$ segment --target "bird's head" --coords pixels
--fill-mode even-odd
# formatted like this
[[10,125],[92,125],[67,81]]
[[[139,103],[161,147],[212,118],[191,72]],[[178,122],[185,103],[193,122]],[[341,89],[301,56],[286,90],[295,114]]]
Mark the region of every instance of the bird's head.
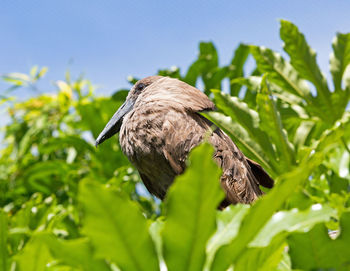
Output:
[[150,76],[136,82],[134,86],[131,89],[125,101],[122,105],[116,112],[99,135],[95,142],[95,146],[97,146],[120,131],[121,126],[125,115],[130,112],[133,108],[140,94],[143,93],[151,84],[164,77],[160,76]]
[[203,92],[188,84],[177,79],[159,76],[150,76],[138,81],[132,88],[129,93],[124,104],[116,112],[100,134],[97,139],[95,144],[96,146],[120,131],[123,122],[124,116],[130,112],[146,105],[159,106],[170,109],[181,110],[185,112],[198,112],[208,110],[214,110],[215,106],[212,102]]

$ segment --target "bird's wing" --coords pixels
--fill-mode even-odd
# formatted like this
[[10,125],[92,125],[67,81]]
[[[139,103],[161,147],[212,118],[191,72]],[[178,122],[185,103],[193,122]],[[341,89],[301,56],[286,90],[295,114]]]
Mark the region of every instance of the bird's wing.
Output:
[[251,203],[261,195],[264,193],[259,189],[259,184],[269,187],[273,187],[273,181],[258,163],[246,158],[244,155],[228,136],[224,132],[219,129],[216,129],[210,139],[216,151],[214,157],[218,164],[223,169],[223,173],[221,179],[221,184],[225,191],[228,201],[235,204],[239,202],[244,203]]
[[147,189],[151,194],[156,196],[163,200],[165,196],[165,193],[160,193],[160,191],[156,190],[155,191],[155,187],[146,175],[139,172],[141,178],[144,184]]
[[208,125],[206,124],[206,120],[196,113],[188,112],[182,112],[172,110],[168,112],[163,124],[162,130],[164,141],[164,146],[162,151],[164,156],[176,174],[181,174],[185,170],[187,157],[192,148],[198,145],[202,140],[204,135],[208,129]]
[[262,167],[261,165],[254,161],[248,158],[246,158],[246,160],[248,163],[253,173],[259,184],[267,188],[272,188],[274,185],[274,181]]

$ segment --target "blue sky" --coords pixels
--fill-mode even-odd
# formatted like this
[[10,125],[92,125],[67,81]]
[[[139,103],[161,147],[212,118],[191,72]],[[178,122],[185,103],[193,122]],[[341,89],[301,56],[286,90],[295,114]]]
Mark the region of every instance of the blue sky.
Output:
[[[234,48],[241,42],[267,46],[281,52],[282,44],[278,34],[279,24],[278,19],[282,18],[294,22],[305,35],[309,43],[318,53],[318,61],[324,71],[328,73],[328,60],[331,49],[331,42],[336,32],[350,32],[350,1],[299,0],[287,1],[280,0],[268,1],[228,1],[224,0],[208,1],[121,1],[103,0],[99,1],[81,0],[2,0],[0,7],[1,40],[0,45],[0,74],[11,72],[28,72],[31,67],[35,65],[50,67],[42,86],[45,90],[54,88],[51,84],[54,80],[63,79],[65,70],[69,68],[73,75],[77,76],[82,73],[95,84],[101,86],[98,92],[102,94],[110,94],[116,89],[129,86],[125,78],[129,75],[144,77],[156,73],[159,68],[168,68],[175,65],[185,70],[196,57],[199,41],[213,41],[218,49],[221,63],[225,64],[230,61]],[[0,83],[0,92],[7,85]]]

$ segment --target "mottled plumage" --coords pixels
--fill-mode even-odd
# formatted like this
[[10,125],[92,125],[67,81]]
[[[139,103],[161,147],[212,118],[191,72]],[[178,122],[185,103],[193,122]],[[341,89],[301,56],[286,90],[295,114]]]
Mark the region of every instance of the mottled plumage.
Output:
[[[124,105],[120,108],[107,125],[96,141],[96,146],[120,130],[120,142],[122,149],[125,154],[138,170],[145,185],[151,193],[162,199],[165,197],[168,188],[176,176],[180,174],[185,170],[187,157],[190,150],[201,142],[213,126],[211,122],[197,112],[215,110],[215,106],[203,92],[179,80],[160,76],[151,76],[137,82],[130,92]],[[223,207],[230,203],[250,203],[262,194],[258,184],[268,187],[273,187],[273,181],[260,165],[251,160],[247,159],[227,135],[218,127],[213,132],[209,132],[208,140],[215,147],[214,159],[223,170],[221,178],[221,184],[226,193],[226,200],[222,203]]]

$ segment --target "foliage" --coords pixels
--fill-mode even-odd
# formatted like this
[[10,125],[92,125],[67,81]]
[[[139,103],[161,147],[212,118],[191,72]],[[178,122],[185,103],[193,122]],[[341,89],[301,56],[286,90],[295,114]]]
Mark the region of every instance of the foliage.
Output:
[[[122,153],[116,139],[106,141],[97,150],[93,146],[93,140],[127,96],[127,90],[120,90],[109,98],[94,95],[94,86],[83,77],[73,81],[67,72],[65,80],[56,81],[57,92],[41,95],[25,100],[19,100],[9,95],[18,87],[36,89],[36,82],[48,71],[34,66],[29,75],[17,73],[4,75],[3,79],[11,84],[10,88],[2,93],[2,107],[6,106],[10,120],[3,128],[4,138],[1,146],[0,171],[0,270],[226,270],[232,266],[237,270],[259,270],[326,269],[349,270],[350,266],[348,247],[350,226],[349,191],[350,152],[349,148],[350,116],[348,109],[350,93],[350,34],[336,34],[329,64],[333,82],[328,82],[316,63],[316,55],[296,26],[282,19],[280,33],[289,61],[276,52],[262,46],[239,44],[229,65],[220,66],[216,49],[212,43],[200,42],[200,54],[183,76],[179,69],[159,70],[158,74],[175,77],[195,86],[201,79],[205,92],[215,101],[218,111],[202,113],[228,134],[248,157],[260,163],[276,181],[276,186],[251,206],[241,205],[231,206],[222,211],[216,209],[223,196],[218,180],[220,172],[212,160],[212,147],[205,143],[194,149],[189,156],[189,166],[185,173],[177,178],[168,193],[165,202],[161,203],[146,192],[135,170]],[[249,57],[254,57],[256,67],[250,75],[243,66]],[[230,82],[227,89],[223,88],[225,80]]]

